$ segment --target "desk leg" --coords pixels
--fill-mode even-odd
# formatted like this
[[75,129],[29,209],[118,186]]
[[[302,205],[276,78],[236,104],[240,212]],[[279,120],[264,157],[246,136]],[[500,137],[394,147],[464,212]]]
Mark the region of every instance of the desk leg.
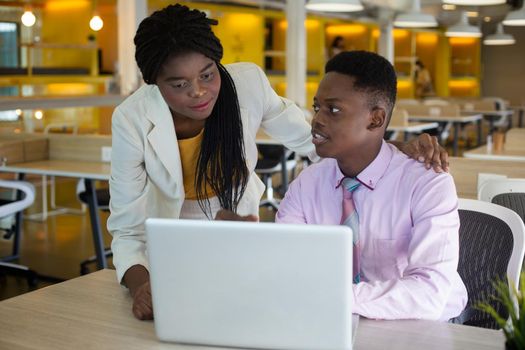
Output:
[[523,126],[523,118],[525,111],[525,106],[524,108],[520,108],[519,113],[519,119],[518,124],[519,122],[519,128],[522,128]]
[[[18,258],[20,250],[21,237],[21,233],[23,222],[23,211],[18,211],[15,215],[16,228],[16,232],[14,233],[12,255],[13,259]],[[16,201],[22,200],[22,196],[23,192],[20,190],[16,190]],[[25,173],[17,173],[17,180],[23,181],[25,177]]]
[[287,164],[286,148],[282,147],[281,165],[282,169],[282,179],[281,177],[282,185],[281,184],[282,192],[282,196],[283,194],[283,197],[287,190],[288,186],[288,171],[286,166]]
[[482,143],[483,138],[482,129],[482,119],[481,119],[477,121],[477,140],[477,146],[480,147]]
[[96,191],[93,180],[85,178],[84,180],[85,184],[86,191],[88,204],[90,215],[90,219],[92,230],[95,253],[97,258],[97,268],[100,269],[107,268],[107,261],[106,259],[104,245],[102,232],[100,224],[99,210],[97,200]]
[[454,131],[453,150],[453,155],[456,156],[458,155],[458,141],[459,135],[460,123],[454,123]]

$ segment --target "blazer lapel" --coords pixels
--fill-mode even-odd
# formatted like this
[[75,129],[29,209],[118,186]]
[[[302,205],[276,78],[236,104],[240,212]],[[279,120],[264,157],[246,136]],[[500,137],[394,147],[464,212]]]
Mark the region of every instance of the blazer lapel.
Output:
[[178,144],[171,114],[168,107],[157,88],[151,90],[151,95],[148,101],[146,113],[147,118],[152,122],[153,126],[152,130],[148,134],[148,140],[161,162],[168,172],[178,183],[182,184],[182,179],[181,162]]

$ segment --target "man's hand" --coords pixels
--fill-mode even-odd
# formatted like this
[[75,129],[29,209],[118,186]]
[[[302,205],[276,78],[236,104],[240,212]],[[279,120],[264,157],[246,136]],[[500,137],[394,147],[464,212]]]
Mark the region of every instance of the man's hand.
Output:
[[132,310],[135,317],[140,320],[153,320],[153,312],[151,292],[150,282],[148,281],[137,288],[132,296],[133,298],[133,305]]
[[260,221],[258,217],[254,215],[241,216],[229,210],[222,209],[218,211],[216,215],[215,220],[234,221],[250,221],[255,222]]
[[439,145],[438,140],[435,136],[431,136],[428,134],[424,133],[417,138],[407,143],[399,145],[399,149],[410,157],[419,161],[420,162],[424,162],[427,169],[433,167],[436,172],[449,171],[448,155],[447,151]]

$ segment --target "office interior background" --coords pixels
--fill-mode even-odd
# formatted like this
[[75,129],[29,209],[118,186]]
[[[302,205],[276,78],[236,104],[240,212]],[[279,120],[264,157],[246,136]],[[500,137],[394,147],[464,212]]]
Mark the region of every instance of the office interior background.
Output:
[[[398,75],[398,98],[404,102],[417,99],[416,61],[422,61],[431,75],[434,100],[476,101],[488,97],[499,98],[508,106],[525,106],[525,9],[521,0],[508,0],[496,5],[475,5],[475,1],[456,5],[437,0],[376,0],[346,1],[362,7],[357,11],[329,12],[306,9],[302,0],[238,0],[234,1],[179,1],[190,7],[200,9],[220,22],[214,30],[224,46],[223,64],[245,61],[253,62],[264,69],[275,91],[294,100],[307,111],[323,74],[324,65],[331,55],[331,44],[338,35],[344,38],[344,50],[367,50],[380,53],[391,60]],[[174,2],[163,0],[52,0],[14,1],[0,0],[0,154],[4,163],[58,156],[73,159],[86,151],[84,160],[105,162],[111,142],[111,115],[115,106],[141,85],[141,78],[134,61],[133,35],[140,20],[149,14]],[[89,213],[78,197],[78,178],[30,175],[26,178],[36,186],[35,201],[25,212],[20,256],[14,262],[28,266],[44,277],[31,286],[24,277],[0,275],[0,298],[8,298],[62,280],[79,276],[81,262],[93,253]],[[467,125],[460,132],[458,156],[475,145],[475,127]],[[436,24],[428,28],[395,22],[409,13],[433,19]],[[0,237],[0,256],[7,256],[11,253],[13,237]],[[261,207],[261,220],[272,221],[275,210],[271,207]],[[282,195],[281,173],[277,172],[274,177],[275,197]],[[441,142],[451,153],[453,143],[451,131]],[[515,126],[521,123],[517,111],[509,116]],[[25,143],[22,156],[13,145],[15,141]],[[13,179],[13,173],[1,172],[0,179]],[[2,219],[2,226],[9,227],[13,221],[11,217]],[[102,211],[100,217],[104,228],[108,213]],[[109,245],[111,238],[104,229],[105,246]],[[108,187],[104,180],[96,184],[101,190]],[[523,163],[516,163],[516,169],[508,171],[523,171]],[[491,126],[483,125],[485,135],[489,135]],[[2,191],[3,198],[11,196],[10,191]],[[466,30],[452,35],[452,29]],[[475,187],[475,179],[465,186]],[[93,264],[88,266],[88,271],[97,269]]]

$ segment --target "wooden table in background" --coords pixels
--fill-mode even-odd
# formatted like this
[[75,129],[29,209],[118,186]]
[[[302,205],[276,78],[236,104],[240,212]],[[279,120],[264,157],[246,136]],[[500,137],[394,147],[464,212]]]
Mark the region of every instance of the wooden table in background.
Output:
[[[471,123],[477,123],[477,145],[479,146],[482,141],[482,132],[481,121],[483,117],[481,114],[475,114],[473,115],[454,116],[434,115],[409,115],[409,120],[413,121],[417,121],[436,122],[442,124],[450,124],[454,127],[453,146],[453,155],[456,156],[458,155],[458,151],[459,131],[462,124]],[[440,139],[444,138],[440,134]],[[447,129],[446,125],[443,130]]]
[[490,173],[504,175],[508,176],[510,178],[525,178],[525,165],[510,161],[491,161],[468,158],[454,157],[449,157],[450,172],[454,179],[456,186],[458,197],[462,198],[477,199],[477,189],[478,173]]
[[16,163],[11,165],[0,166],[0,173],[16,173],[21,180],[26,174],[30,174],[67,177],[73,178],[84,179],[86,194],[90,216],[95,253],[97,258],[97,269],[108,268],[100,220],[96,191],[94,181],[99,180],[109,181],[111,167],[109,163],[66,160],[44,160],[42,161]]
[[[490,149],[486,146],[482,146],[465,152],[463,154],[465,158],[470,158],[482,160],[499,161],[525,162],[525,148],[519,149],[506,149],[505,147],[501,150]],[[524,164],[515,164],[515,166],[520,167],[524,167]]]
[[[115,272],[111,270],[103,270],[0,302],[0,348],[12,350],[111,349],[132,349],[219,350],[225,348],[182,345],[157,341],[153,321],[140,321],[134,318],[131,311],[132,300],[127,291],[117,283]],[[450,349],[475,350],[504,349],[504,339],[502,333],[498,331],[433,321],[379,321],[360,319],[354,350],[421,350],[445,350]]]

